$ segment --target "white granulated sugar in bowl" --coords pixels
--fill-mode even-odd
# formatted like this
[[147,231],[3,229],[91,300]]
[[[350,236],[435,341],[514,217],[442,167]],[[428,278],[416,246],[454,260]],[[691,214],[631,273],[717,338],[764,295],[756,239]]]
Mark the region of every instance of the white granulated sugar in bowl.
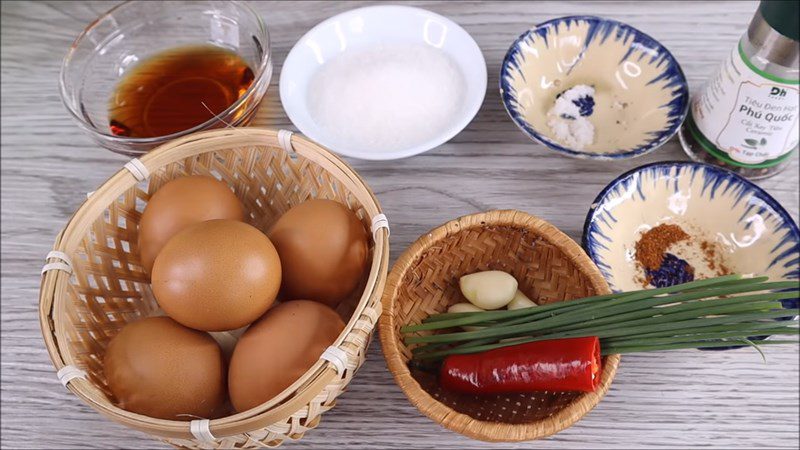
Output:
[[325,63],[312,78],[307,96],[308,107],[312,118],[329,136],[335,144],[356,151],[397,151],[411,148],[424,143],[447,129],[462,106],[465,83],[462,73],[447,54],[433,47],[420,44],[381,45],[358,51],[348,51]]

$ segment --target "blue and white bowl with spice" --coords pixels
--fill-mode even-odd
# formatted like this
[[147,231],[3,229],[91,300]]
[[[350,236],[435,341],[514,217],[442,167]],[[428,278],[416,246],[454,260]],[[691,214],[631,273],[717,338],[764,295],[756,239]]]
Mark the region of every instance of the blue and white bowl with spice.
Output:
[[653,38],[630,26],[613,20],[590,16],[570,16],[547,21],[522,34],[511,46],[503,62],[500,77],[500,92],[505,107],[512,120],[530,137],[551,149],[572,157],[613,160],[640,156],[658,148],[675,134],[686,116],[689,102],[687,82],[679,64],[668,50]]
[[[731,273],[758,276],[767,275],[772,281],[800,279],[800,232],[796,223],[782,206],[761,188],[728,170],[707,164],[687,162],[660,162],[642,166],[620,176],[603,189],[591,206],[584,225],[583,247],[601,271],[614,291],[628,291],[651,287],[661,287]],[[795,299],[783,302],[786,307],[797,308]],[[648,261],[657,258],[655,265]]]

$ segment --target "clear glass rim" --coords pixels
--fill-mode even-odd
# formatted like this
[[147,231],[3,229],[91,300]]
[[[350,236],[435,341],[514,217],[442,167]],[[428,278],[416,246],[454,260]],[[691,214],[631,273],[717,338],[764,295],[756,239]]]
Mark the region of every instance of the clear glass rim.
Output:
[[[223,111],[200,124],[188,129],[167,135],[144,138],[118,136],[101,130],[86,120],[69,100],[70,94],[67,89],[66,77],[67,69],[78,47],[90,32],[96,28],[98,24],[118,10],[136,4],[146,4],[151,2],[141,0],[127,0],[110,9],[92,21],[76,38],[72,43],[62,62],[59,78],[59,84],[61,100],[73,118],[87,131],[108,140],[124,145],[140,145],[157,144],[209,128],[210,125],[221,122],[230,125],[221,118],[237,109],[255,95],[256,89],[260,84],[271,60],[271,46],[269,32],[264,22],[256,11],[245,2],[236,0],[226,2],[234,5],[254,18],[258,27],[258,31],[263,39],[263,53],[255,72],[254,80],[243,95]],[[247,112],[241,117],[248,117]]]

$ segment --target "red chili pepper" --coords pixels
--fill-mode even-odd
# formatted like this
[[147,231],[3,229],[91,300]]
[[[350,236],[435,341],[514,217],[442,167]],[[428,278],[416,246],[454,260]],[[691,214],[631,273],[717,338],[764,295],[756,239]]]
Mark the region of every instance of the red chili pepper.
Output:
[[474,394],[488,394],[542,391],[576,391],[593,392],[600,383],[600,365],[601,359],[599,339],[595,337],[574,338],[540,341],[506,347],[475,354],[461,355],[451,355],[445,359],[440,372],[440,383],[445,389]]

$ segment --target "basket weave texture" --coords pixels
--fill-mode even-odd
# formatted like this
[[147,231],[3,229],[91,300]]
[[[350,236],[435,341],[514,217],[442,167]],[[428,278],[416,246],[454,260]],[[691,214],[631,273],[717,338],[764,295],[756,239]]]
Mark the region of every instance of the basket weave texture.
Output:
[[412,403],[424,414],[444,427],[472,438],[495,442],[511,442],[536,439],[551,435],[572,425],[595,406],[607,391],[614,376],[620,358],[618,354],[604,358],[600,387],[594,393],[544,392],[525,394],[479,396],[454,393],[442,389],[433,374],[407,368],[412,348],[405,345],[400,327],[411,324],[417,324],[430,315],[445,312],[449,305],[466,301],[460,292],[458,282],[460,277],[477,271],[500,270],[510,273],[519,281],[519,288],[530,298],[540,304],[611,293],[600,272],[577,244],[551,224],[521,211],[491,211],[463,217],[447,223],[422,236],[401,255],[390,273],[383,298],[384,310],[379,323],[381,344],[389,368],[398,384]]
[[278,445],[287,439],[297,439],[318,424],[323,413],[331,408],[364,360],[374,327],[382,310],[380,301],[388,266],[388,229],[377,229],[370,244],[369,269],[357,291],[337,309],[347,325],[334,344],[347,354],[346,369],[341,373],[328,361],[321,360],[276,398],[251,410],[209,421],[214,440],[197,439],[190,431],[190,422],[155,419],[116,408],[104,376],[102,362],[107,343],[125,324],[158,313],[158,306],[139,261],[137,247],[137,224],[150,196],[165,182],[186,175],[211,175],[228,183],[245,206],[246,220],[264,232],[291,207],[311,198],[335,199],[355,212],[369,231],[372,218],[381,213],[377,200],[361,178],[340,159],[313,142],[291,133],[251,128],[200,132],[164,145],[139,159],[149,176],[139,181],[133,174],[139,170],[121,170],[94,192],[72,217],[57,239],[53,249],[65,253],[71,261],[72,271],[50,270],[43,275],[40,293],[40,320],[46,345],[57,371],[68,365],[84,370],[86,377],[72,379],[66,386],[79,398],[112,420],[145,432],[180,448],[252,448]]

